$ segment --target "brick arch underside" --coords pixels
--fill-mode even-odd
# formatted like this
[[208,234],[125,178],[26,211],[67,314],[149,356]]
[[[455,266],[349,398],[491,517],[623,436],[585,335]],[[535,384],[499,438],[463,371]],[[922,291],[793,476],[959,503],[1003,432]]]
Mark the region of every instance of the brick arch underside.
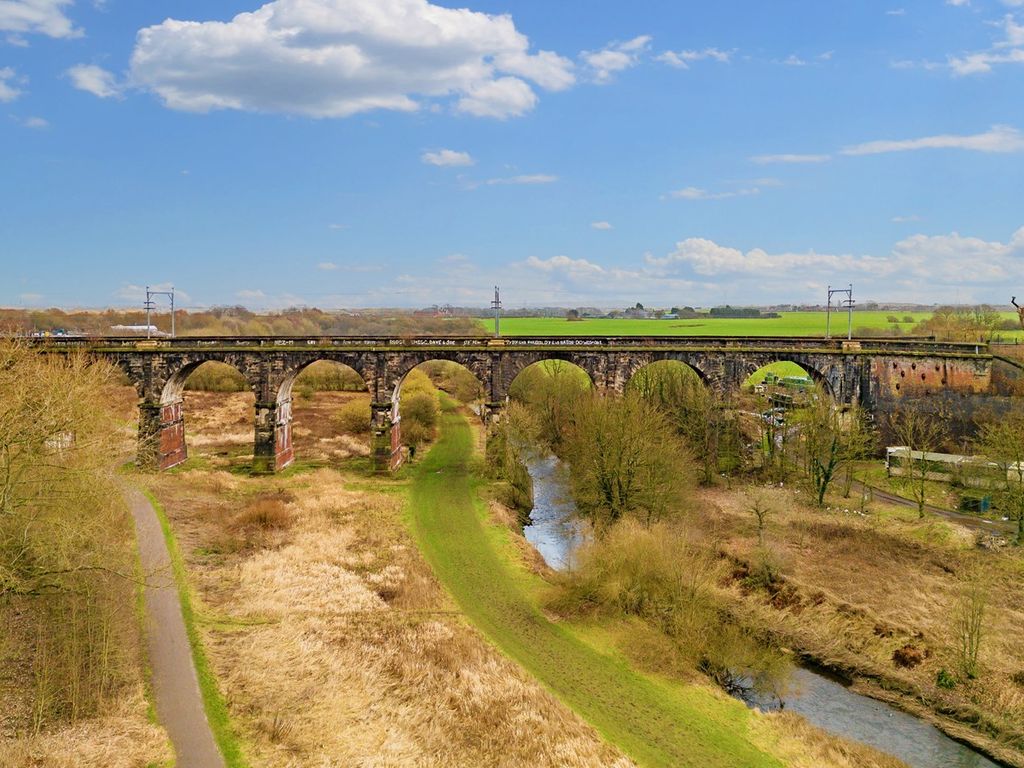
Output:
[[432,350],[419,353],[402,354],[398,359],[389,362],[382,393],[393,404],[397,414],[397,407],[402,385],[410,372],[421,365],[431,362],[440,361],[456,363],[473,375],[489,398],[491,394],[493,381],[492,372],[492,357],[486,353],[469,353],[454,351]]
[[624,389],[628,389],[629,384],[639,372],[657,363],[671,362],[680,364],[695,374],[701,383],[708,387],[715,387],[716,379],[720,379],[720,372],[714,370],[712,365],[705,359],[692,354],[667,352],[669,353],[652,353],[642,357],[632,358],[627,365],[624,378]]
[[809,376],[826,394],[835,399],[838,393],[842,391],[842,368],[834,364],[824,365],[810,356],[795,354],[776,354],[766,353],[746,358],[741,368],[740,387],[752,375],[766,366],[779,362],[790,362],[799,365]]
[[250,377],[246,375],[245,366],[240,361],[222,357],[205,357],[183,360],[166,379],[160,388],[159,401],[162,406],[176,403],[182,400],[187,379],[199,368],[206,363],[211,362],[220,363],[232,367],[245,379],[250,389],[258,398],[259,394]]
[[301,373],[315,363],[326,362],[337,364],[349,369],[357,374],[372,397],[376,399],[374,394],[377,364],[375,360],[364,355],[354,354],[335,354],[325,353],[310,357],[276,372],[270,383],[270,393],[274,402],[280,404],[291,401],[294,382]]
[[498,373],[495,402],[504,401],[514,382],[523,371],[536,364],[551,361],[557,361],[571,364],[586,373],[593,388],[604,388],[608,378],[607,356],[567,351],[547,351],[534,353],[510,355],[503,360]]

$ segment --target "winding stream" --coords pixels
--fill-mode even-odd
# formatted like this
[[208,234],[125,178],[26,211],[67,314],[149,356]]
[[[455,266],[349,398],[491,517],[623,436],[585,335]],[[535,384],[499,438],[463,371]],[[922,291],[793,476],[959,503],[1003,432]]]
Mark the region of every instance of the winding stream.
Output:
[[[829,732],[867,744],[900,759],[913,768],[998,768],[998,764],[971,748],[948,737],[932,725],[887,704],[853,692],[844,684],[828,675],[803,667],[796,667],[792,673],[789,688],[781,701],[775,698],[760,700],[755,696],[743,696],[745,703],[765,710],[783,708],[797,713],[813,724]],[[586,528],[576,516],[563,466],[556,457],[526,455],[524,460],[533,482],[534,506],[530,514],[530,524],[524,527],[524,535],[553,569],[564,570],[570,563],[574,551],[586,538]]]

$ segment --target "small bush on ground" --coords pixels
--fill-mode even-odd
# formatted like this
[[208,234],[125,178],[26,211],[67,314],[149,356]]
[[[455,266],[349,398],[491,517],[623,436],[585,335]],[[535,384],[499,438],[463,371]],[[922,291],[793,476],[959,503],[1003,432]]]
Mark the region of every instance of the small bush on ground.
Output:
[[370,420],[371,416],[370,403],[364,400],[352,400],[342,405],[338,410],[334,418],[335,423],[342,433],[353,435],[361,435],[369,433],[371,428]]
[[232,366],[214,361],[201,364],[188,378],[185,384],[185,389],[189,391],[220,392],[242,392],[248,390],[248,385],[242,373]]
[[291,514],[284,499],[277,497],[260,496],[252,501],[232,518],[231,524],[233,528],[240,530],[277,530],[287,527],[291,521]]
[[293,390],[301,397],[311,396],[313,392],[332,391],[348,391],[357,392],[366,391],[366,384],[356,371],[344,365],[325,360],[321,360],[313,363],[301,371],[294,381]]
[[403,442],[407,445],[417,447],[434,439],[439,411],[437,390],[430,378],[421,369],[412,369],[402,383],[400,394],[401,433]]
[[457,363],[449,361],[430,361],[423,364],[422,369],[430,378],[436,387],[448,393],[465,405],[481,399],[484,393],[480,382],[473,373],[463,366]]
[[757,689],[777,690],[789,667],[782,654],[757,640],[754,633],[730,615],[728,601],[715,587],[722,578],[722,563],[710,549],[697,543],[680,526],[661,522],[646,528],[634,520],[625,519],[610,528],[604,537],[582,548],[575,570],[563,576],[550,600],[550,608],[567,615],[593,613],[639,617],[671,639],[675,658],[694,673],[701,671],[726,686],[741,678]]

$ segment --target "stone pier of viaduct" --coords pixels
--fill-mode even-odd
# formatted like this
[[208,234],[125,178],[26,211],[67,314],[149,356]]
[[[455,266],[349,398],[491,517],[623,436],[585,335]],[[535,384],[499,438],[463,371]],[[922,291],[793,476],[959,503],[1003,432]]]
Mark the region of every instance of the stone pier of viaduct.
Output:
[[840,405],[857,403],[870,410],[908,395],[957,392],[971,394],[989,391],[993,359],[985,345],[868,339],[849,341],[808,338],[642,337],[446,337],[404,338],[188,337],[152,340],[133,338],[47,339],[39,346],[83,350],[107,359],[123,370],[140,395],[139,464],[160,470],[172,467],[186,460],[184,389],[188,376],[204,362],[217,361],[239,369],[255,395],[254,432],[254,469],[266,472],[278,471],[292,462],[292,387],[297,375],[311,363],[324,360],[347,365],[362,377],[372,397],[373,456],[378,469],[394,468],[402,460],[397,401],[403,379],[414,367],[433,359],[460,363],[478,378],[485,392],[487,417],[501,410],[513,380],[527,365],[546,360],[564,360],[586,371],[598,392],[622,393],[633,375],[647,364],[670,359],[691,367],[706,385],[722,392],[738,389],[755,370],[779,360],[799,363]]

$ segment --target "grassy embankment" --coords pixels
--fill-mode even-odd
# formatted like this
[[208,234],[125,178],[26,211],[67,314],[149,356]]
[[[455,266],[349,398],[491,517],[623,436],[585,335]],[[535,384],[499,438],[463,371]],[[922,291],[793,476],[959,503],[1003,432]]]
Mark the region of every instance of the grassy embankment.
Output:
[[[576,335],[681,336],[825,336],[826,316],[824,312],[787,312],[778,318],[756,319],[685,319],[673,320],[591,319],[580,321],[569,321],[562,318],[501,318],[501,334],[509,336],[531,335],[572,336]],[[876,311],[854,312],[853,322],[854,332],[861,328],[885,330],[897,327],[905,334],[913,334],[915,325],[930,317],[932,313],[922,312],[911,313]],[[847,328],[845,315],[839,314],[832,317],[832,335],[844,336]],[[1019,331],[1000,331],[996,334],[1004,340],[1012,341],[1024,335]],[[887,319],[893,315],[913,318],[913,322],[893,324]],[[480,320],[482,326],[489,334],[494,332],[494,320]],[[1016,320],[1017,316],[1015,312],[1000,312],[1000,320]]]
[[688,766],[768,766],[781,764],[754,745],[749,734],[752,716],[741,703],[722,698],[701,687],[676,685],[642,675],[615,653],[597,650],[575,629],[549,621],[537,607],[537,594],[543,583],[516,563],[507,532],[485,522],[485,512],[475,490],[471,429],[446,400],[440,439],[417,470],[411,492],[410,516],[422,551],[469,618],[499,646],[641,765]]

